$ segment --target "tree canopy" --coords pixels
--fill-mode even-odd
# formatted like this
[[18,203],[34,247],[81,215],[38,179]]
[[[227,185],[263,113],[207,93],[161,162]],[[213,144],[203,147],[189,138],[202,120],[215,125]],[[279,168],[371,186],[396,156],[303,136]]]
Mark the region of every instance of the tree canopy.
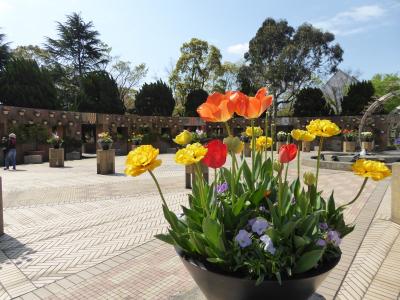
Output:
[[0,33],[0,70],[2,70],[5,66],[7,62],[10,57],[10,52],[9,45],[10,44],[5,42],[5,34]]
[[124,114],[124,107],[119,95],[118,87],[114,79],[105,71],[93,71],[85,75],[82,80],[82,89],[80,95],[79,108],[78,106],[79,111],[90,112],[105,113]]
[[181,54],[177,62],[175,67],[170,76],[169,81],[171,85],[174,89],[175,93],[179,100],[183,102],[186,97],[191,91],[199,89],[204,89],[211,91],[214,87],[222,71],[221,62],[222,56],[219,49],[205,41],[194,38],[193,37],[189,42],[185,42],[180,49]]
[[208,96],[208,94],[205,90],[199,89],[197,90],[191,91],[188,95],[185,104],[185,116],[192,117],[198,117],[197,108],[203,103],[204,103]]
[[171,116],[174,109],[175,103],[171,88],[164,82],[160,80],[149,84],[145,83],[136,95],[135,106],[136,113],[139,115],[148,116]]
[[255,36],[250,41],[249,46],[249,50],[244,56],[250,68],[246,70],[251,73],[252,78],[250,82],[245,82],[248,89],[254,86],[258,87],[267,85],[274,96],[274,113],[276,114],[277,108],[280,103],[288,103],[292,102],[297,92],[308,85],[312,80],[314,74],[325,74],[333,72],[342,60],[343,50],[338,44],[334,44],[334,35],[328,32],[324,32],[306,23],[301,25],[296,29],[288,24],[287,20],[281,20],[277,21],[271,18],[267,18],[258,30]]
[[0,74],[0,102],[6,105],[15,106],[34,108],[41,108],[56,109],[61,107],[57,100],[57,91],[51,76],[49,72],[44,68],[40,68],[36,62],[32,60],[18,59],[10,59],[4,69]]
[[347,94],[343,97],[342,106],[342,115],[358,115],[362,113],[362,112],[373,99],[372,98],[374,94],[374,88],[371,81],[361,81],[350,85]]
[[[377,74],[372,77],[371,81],[374,88],[374,95],[379,98],[392,91],[400,90],[400,76],[397,74]],[[400,96],[395,96],[386,102],[384,105],[385,112],[389,113],[389,112],[393,111],[396,107],[400,106]]]
[[294,111],[293,114],[295,117],[326,116],[331,115],[330,110],[323,96],[322,91],[318,88],[304,88],[296,95],[296,99],[293,108]]
[[92,22],[85,22],[80,14],[74,13],[67,16],[67,20],[65,23],[57,22],[58,39],[47,38],[46,49],[52,56],[56,60],[62,63],[73,70],[73,75],[77,75],[81,77],[87,72],[99,69],[100,67],[108,62],[108,48],[99,38],[99,32],[95,30]]

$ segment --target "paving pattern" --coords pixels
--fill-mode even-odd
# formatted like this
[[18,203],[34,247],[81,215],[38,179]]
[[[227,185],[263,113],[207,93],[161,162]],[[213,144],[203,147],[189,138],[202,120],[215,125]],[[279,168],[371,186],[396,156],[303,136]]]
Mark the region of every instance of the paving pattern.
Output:
[[[65,169],[50,169],[46,164],[20,166],[21,172],[0,172],[3,179],[5,230],[7,234],[0,238],[0,299],[19,297],[23,299],[177,299],[196,287],[172,249],[173,248],[153,239],[154,234],[167,230],[162,214],[160,201],[150,177],[146,175],[135,178],[123,177],[124,157],[116,157],[116,176],[96,175],[95,159],[67,162]],[[345,290],[338,292],[340,284],[350,280],[353,269],[349,268],[352,262],[357,262],[357,252],[371,234],[371,244],[374,237],[387,241],[379,233],[385,232],[389,237],[400,229],[383,217],[388,215],[388,204],[381,205],[377,214],[386,225],[376,225],[375,236],[367,231],[387,187],[370,182],[361,198],[345,213],[346,221],[359,223],[361,219],[365,221],[359,228],[359,235],[350,237],[346,246],[351,256],[342,260],[346,265],[340,270],[341,276],[333,274],[327,285],[320,293],[327,299],[347,294]],[[180,205],[186,203],[188,190],[184,189],[184,169],[174,163],[172,155],[162,155],[163,165],[155,171],[163,188],[168,204],[178,212]],[[337,203],[346,203],[358,192],[354,187],[360,186],[361,179],[347,172],[322,170],[320,187],[326,191],[326,196],[334,188]],[[365,295],[375,295],[382,281],[400,249],[398,238],[388,238],[386,252],[367,289],[363,291]],[[289,176],[296,176],[296,169],[289,169]],[[374,198],[377,193],[383,194]]]

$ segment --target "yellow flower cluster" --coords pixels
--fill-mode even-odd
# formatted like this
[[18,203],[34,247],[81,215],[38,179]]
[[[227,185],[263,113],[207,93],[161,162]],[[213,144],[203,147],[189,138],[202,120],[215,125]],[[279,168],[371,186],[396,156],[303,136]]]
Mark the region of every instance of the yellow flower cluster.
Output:
[[177,144],[182,145],[186,145],[190,143],[192,140],[192,135],[189,131],[185,130],[178,135],[172,140]]
[[353,164],[352,169],[355,174],[359,175],[359,176],[372,178],[373,180],[378,181],[383,179],[391,175],[391,171],[389,169],[384,163],[376,161],[361,159],[359,159]]
[[340,134],[341,131],[339,127],[334,123],[329,120],[325,120],[315,119],[317,120],[312,120],[306,127],[308,132],[316,136],[323,137],[331,137]]
[[[254,136],[257,137],[261,136],[263,133],[263,129],[262,131],[261,127],[254,127]],[[252,127],[247,127],[245,133],[248,137],[252,137],[253,131]]]
[[152,171],[157,167],[161,165],[162,161],[156,158],[159,154],[159,150],[150,145],[143,145],[138,147],[134,150],[129,152],[128,157],[127,155],[125,174],[131,176],[137,176],[147,171]]
[[316,136],[313,134],[305,130],[297,129],[295,129],[291,131],[291,134],[292,138],[298,141],[303,141],[310,142],[314,140]]
[[261,136],[256,139],[256,150],[259,151],[263,151],[271,147],[272,145],[272,138],[264,136]]
[[184,148],[177,151],[175,157],[175,162],[179,164],[188,165],[189,165],[200,162],[203,159],[207,152],[207,148],[206,148],[199,143],[193,143],[195,144],[190,144],[188,145]]

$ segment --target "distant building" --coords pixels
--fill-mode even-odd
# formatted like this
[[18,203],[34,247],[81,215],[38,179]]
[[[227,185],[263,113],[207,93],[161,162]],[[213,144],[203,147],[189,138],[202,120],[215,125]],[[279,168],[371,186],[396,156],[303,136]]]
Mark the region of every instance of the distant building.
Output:
[[331,106],[334,110],[336,114],[340,114],[341,110],[341,104],[344,96],[348,87],[352,84],[358,82],[358,81],[355,77],[350,75],[346,73],[339,69],[321,88],[321,92],[322,91],[326,99]]

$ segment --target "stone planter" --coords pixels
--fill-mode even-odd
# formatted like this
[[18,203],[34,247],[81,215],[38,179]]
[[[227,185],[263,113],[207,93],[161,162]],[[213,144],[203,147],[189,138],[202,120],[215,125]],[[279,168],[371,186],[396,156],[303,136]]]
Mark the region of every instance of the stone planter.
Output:
[[317,268],[301,274],[295,275],[289,279],[283,279],[280,285],[277,280],[272,280],[266,279],[258,285],[252,280],[241,277],[237,274],[230,274],[226,272],[219,271],[217,267],[205,261],[200,262],[194,258],[190,258],[184,255],[180,250],[176,249],[184,265],[207,299],[214,300],[220,299],[239,300],[251,299],[252,300],[281,300],[285,299],[308,300],[326,278],[331,270],[338,264],[340,257],[325,263]]
[[[185,188],[190,189],[191,189],[193,185],[194,185],[196,172],[195,171],[195,165],[187,165],[189,166],[185,166]],[[206,165],[200,164],[202,173],[205,180],[208,184],[209,178],[209,169]]]
[[244,146],[244,156],[247,157],[251,157],[251,144],[249,143],[245,143]]
[[64,149],[62,148],[50,148],[49,151],[49,166],[52,167],[64,167]]
[[28,155],[24,155],[24,164],[39,164],[43,163],[43,156],[40,154],[30,154]]
[[96,155],[97,153],[97,174],[100,174],[104,175],[109,174],[114,174],[115,172],[115,151],[114,149],[111,149],[107,150],[97,150]]
[[302,151],[305,152],[310,152],[311,150],[311,142],[303,141],[302,142]]
[[372,142],[363,141],[361,145],[361,149],[365,149],[368,153],[369,152],[373,151],[374,147],[374,143]]
[[279,152],[279,150],[281,147],[282,146],[286,144],[286,142],[278,141],[276,143],[276,151]]
[[343,152],[355,152],[356,143],[353,141],[344,141],[343,144]]

